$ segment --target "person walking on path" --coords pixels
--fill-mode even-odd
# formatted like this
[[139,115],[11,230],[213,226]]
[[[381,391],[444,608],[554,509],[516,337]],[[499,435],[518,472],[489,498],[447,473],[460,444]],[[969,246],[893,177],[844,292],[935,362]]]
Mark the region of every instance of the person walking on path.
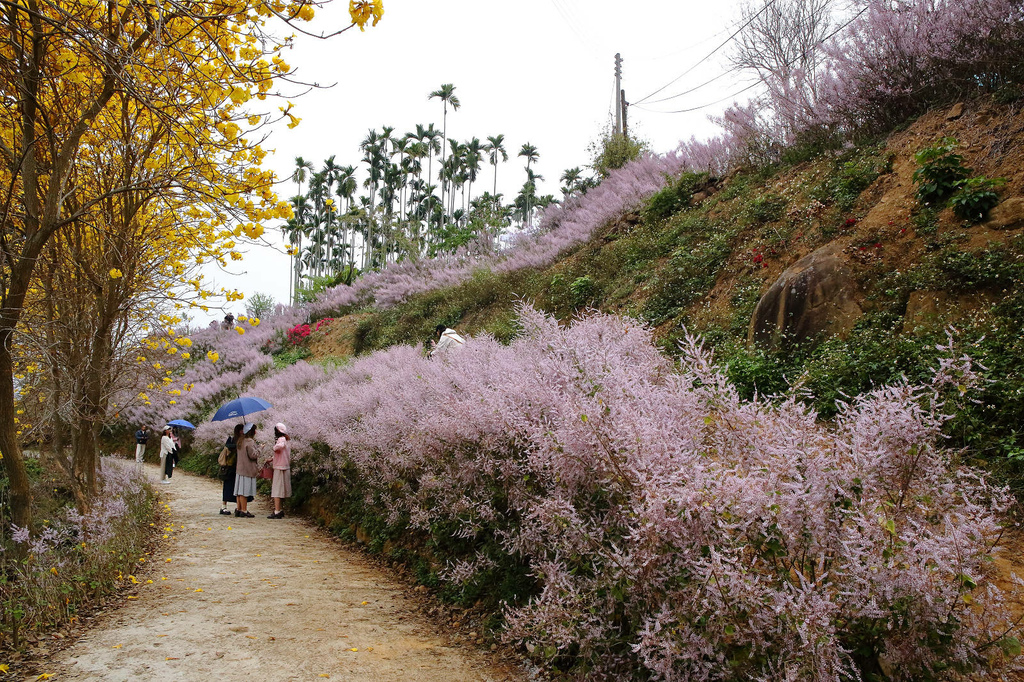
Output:
[[282,499],[292,495],[290,475],[290,436],[285,425],[277,422],[274,429],[274,433],[276,440],[273,450],[273,475],[271,496],[274,503],[274,512],[267,517],[270,519],[283,519]]
[[255,425],[251,425],[247,432],[244,432],[236,447],[236,471],[234,491],[237,506],[234,515],[238,517],[254,518],[254,515],[247,510],[248,497],[255,496],[257,482],[259,449],[253,437],[255,433]]
[[222,491],[222,504],[219,514],[224,515],[231,515],[231,511],[227,507],[228,503],[236,502],[234,490],[236,475],[237,445],[243,434],[243,426],[241,423],[235,425],[232,435],[228,436],[224,446],[228,451],[225,460],[227,464],[221,465]]
[[135,453],[136,471],[141,471],[143,466],[143,460],[150,433],[148,425],[143,425],[135,433],[136,450]]
[[429,354],[430,357],[456,349],[463,347],[466,340],[453,329],[449,328],[442,324],[436,326],[435,330],[438,335],[438,340]]
[[171,437],[173,443],[173,447],[172,451],[167,459],[165,467],[165,471],[168,481],[172,478],[174,469],[180,460],[180,456],[182,444],[181,436],[176,427],[171,429]]
[[171,436],[172,427],[169,425],[165,425],[161,439],[160,452],[160,462],[161,484],[170,484],[170,478],[167,472],[167,467],[173,465],[173,453],[175,446]]

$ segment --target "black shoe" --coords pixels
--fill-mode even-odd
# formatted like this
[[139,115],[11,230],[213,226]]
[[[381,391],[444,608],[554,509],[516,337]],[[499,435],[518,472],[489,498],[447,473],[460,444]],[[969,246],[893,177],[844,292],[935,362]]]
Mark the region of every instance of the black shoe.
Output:
[[222,515],[226,515],[231,516],[232,512],[225,508],[223,508],[218,512]]
[[243,514],[240,510],[236,509],[235,511],[234,509],[233,515],[236,517],[241,517],[244,515]]
[[246,511],[239,515],[242,517],[249,518],[255,518],[255,516],[250,512]]
[[274,512],[266,518],[271,519],[282,519],[283,517],[283,511],[279,512]]

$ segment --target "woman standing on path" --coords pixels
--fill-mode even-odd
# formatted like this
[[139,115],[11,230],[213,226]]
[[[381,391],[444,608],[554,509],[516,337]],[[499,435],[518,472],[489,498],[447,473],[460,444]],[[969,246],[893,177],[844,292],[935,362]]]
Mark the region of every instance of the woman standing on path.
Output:
[[291,496],[290,468],[290,438],[286,426],[282,423],[276,423],[274,433],[276,440],[273,450],[273,478],[271,495],[273,499],[275,509],[268,519],[283,519],[282,499]]
[[168,458],[173,457],[173,453],[175,445],[171,437],[172,427],[169,425],[165,425],[161,439],[160,454],[160,462],[161,484],[170,484],[170,478],[167,472],[167,465],[173,465],[173,460],[168,460]]
[[254,518],[254,515],[247,510],[247,497],[256,495],[256,489],[258,470],[258,447],[253,438],[255,427],[254,425],[237,441],[236,450],[236,471],[234,491],[237,506],[234,515],[238,517]]
[[243,429],[243,424],[236,424],[232,435],[227,438],[225,445],[229,452],[226,461],[229,463],[221,467],[221,477],[223,481],[222,492],[222,507],[220,511],[220,515],[232,515],[226,506],[230,502],[236,502],[234,490],[236,476],[237,444],[242,439]]

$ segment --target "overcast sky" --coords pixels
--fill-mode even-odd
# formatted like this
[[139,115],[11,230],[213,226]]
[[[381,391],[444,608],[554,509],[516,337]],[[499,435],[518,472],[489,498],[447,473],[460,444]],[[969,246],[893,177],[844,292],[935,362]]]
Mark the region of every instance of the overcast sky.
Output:
[[[655,152],[667,152],[692,135],[705,139],[718,131],[707,116],[721,112],[748,82],[733,73],[675,99],[658,103],[652,101],[691,89],[727,71],[728,46],[704,61],[735,29],[742,0],[707,2],[654,1],[646,3],[626,3],[607,0],[446,0],[384,0],[385,14],[376,28],[353,29],[325,42],[301,36],[284,56],[301,80],[323,86],[294,99],[293,113],[303,120],[297,128],[278,127],[264,147],[273,151],[267,162],[282,180],[291,177],[297,155],[313,162],[318,170],[331,154],[339,165],[357,164],[361,156],[358,145],[372,127],[393,126],[397,135],[414,129],[416,123],[442,125],[442,104],[427,97],[444,83],[453,83],[462,108],[448,115],[448,136],[462,141],[504,133],[510,161],[498,166],[498,191],[513,198],[525,179],[523,160],[516,156],[523,143],[530,142],[541,154],[535,169],[545,177],[539,193],[559,195],[559,178],[565,169],[589,163],[587,149],[609,122],[612,109],[614,53],[623,57],[623,84],[628,102],[641,103],[629,108],[630,132],[648,141]],[[288,257],[271,248],[256,248],[225,272],[209,267],[205,274],[219,286],[236,287],[247,295],[266,292],[282,303],[288,299]],[[327,32],[349,24],[347,2],[336,1],[319,11],[311,29]],[[489,189],[494,178],[489,164],[483,169],[480,190]],[[296,194],[295,184],[287,180],[278,190],[283,199]],[[281,244],[280,229],[267,230],[273,242]],[[214,311],[195,320],[201,324],[221,313]],[[233,303],[232,312],[241,313],[245,303]],[[696,108],[688,113],[652,113]]]

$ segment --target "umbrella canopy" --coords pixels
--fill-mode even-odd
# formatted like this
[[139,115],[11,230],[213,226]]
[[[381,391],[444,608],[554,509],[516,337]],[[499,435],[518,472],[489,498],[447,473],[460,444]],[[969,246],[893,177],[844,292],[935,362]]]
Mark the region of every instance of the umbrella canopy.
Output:
[[254,397],[241,397],[225,404],[220,407],[212,418],[212,421],[223,421],[238,418],[243,421],[246,415],[265,410],[273,407],[270,403],[260,398]]
[[195,425],[186,420],[182,419],[178,419],[171,421],[167,422],[167,424],[173,426],[177,426],[190,429],[196,429]]

